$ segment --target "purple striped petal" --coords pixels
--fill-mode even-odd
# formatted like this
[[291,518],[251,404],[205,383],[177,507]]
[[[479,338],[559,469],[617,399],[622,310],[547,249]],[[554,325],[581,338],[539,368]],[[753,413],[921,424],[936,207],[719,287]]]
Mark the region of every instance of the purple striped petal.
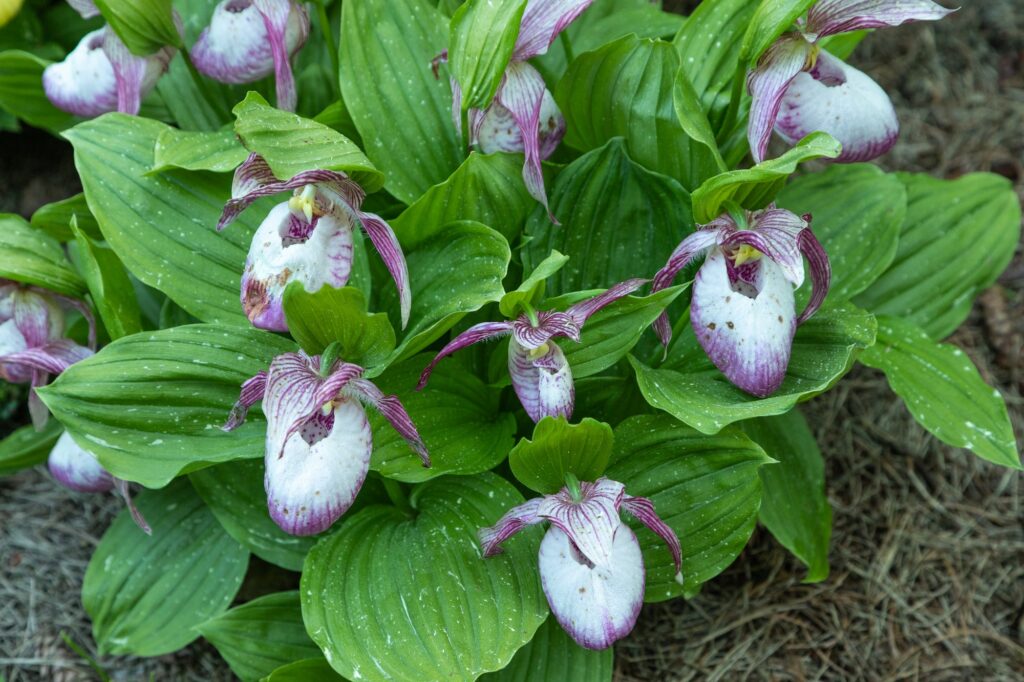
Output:
[[737,230],[720,242],[720,246],[728,253],[743,245],[752,247],[779,265],[785,277],[794,287],[799,288],[804,281],[804,270],[803,261],[798,244],[798,234],[808,226],[803,219],[785,210],[775,209],[751,215],[751,230]]
[[538,314],[538,323],[535,327],[526,315],[522,315],[512,322],[513,335],[516,341],[527,350],[533,350],[545,344],[553,338],[560,337],[566,337],[578,343],[581,338],[580,324],[568,313],[543,311]]
[[27,349],[28,345],[24,337],[18,329],[16,322],[12,319],[0,324],[0,378],[11,383],[24,383],[31,380],[31,369],[13,364],[7,365],[3,362],[2,358],[19,353]]
[[571,369],[561,349],[554,343],[545,344],[532,350],[525,348],[514,337],[509,344],[508,360],[510,377],[515,391],[526,412],[534,422],[538,422],[545,416],[570,418],[574,408],[575,393]]
[[625,495],[622,504],[623,508],[665,541],[666,545],[671,553],[677,570],[676,581],[682,585],[682,554],[679,540],[674,530],[670,527],[657,515],[652,501],[646,498]]
[[529,500],[511,509],[502,516],[494,526],[480,529],[477,534],[485,558],[499,554],[502,550],[501,544],[527,526],[541,523],[544,519],[538,516],[538,510],[544,498],[537,497]]
[[432,372],[440,360],[461,349],[479,342],[493,340],[512,333],[513,322],[490,322],[474,325],[453,339],[439,352],[422,372],[416,390],[422,390],[428,382]]
[[61,485],[73,491],[90,493],[111,491],[114,487],[113,477],[102,467],[94,454],[85,450],[78,445],[66,430],[59,438],[50,453],[47,464],[52,475]]
[[95,4],[94,0],[67,0],[69,5],[85,19],[89,19],[100,15],[100,11]]
[[[814,131],[825,131],[842,143],[842,151],[836,162],[854,162],[871,160],[889,151],[899,138],[899,123],[891,101],[882,88],[864,73],[836,59],[847,78],[842,85],[829,86],[816,80],[809,74],[799,74],[791,83],[782,102],[775,129],[783,139],[792,144]],[[828,58],[823,51],[820,58]]]
[[264,158],[255,153],[251,153],[245,161],[234,171],[232,186],[232,199],[242,199],[258,191],[265,186],[275,184],[280,182],[277,178]]
[[514,61],[524,61],[546,53],[548,49],[562,31],[577,18],[592,4],[593,0],[528,0],[526,7],[521,20],[520,29],[512,57]]
[[353,379],[348,384],[346,391],[352,396],[377,410],[407,442],[414,451],[420,456],[424,467],[430,467],[431,463],[427,448],[417,430],[415,425],[397,396],[384,394],[378,387],[368,380],[364,379]]
[[566,312],[579,326],[583,326],[589,317],[608,305],[634,292],[649,282],[650,280],[637,278],[618,283],[599,295],[572,305]]
[[275,73],[277,84],[277,102],[281,109],[294,110],[294,80],[289,61],[305,44],[310,29],[308,13],[303,5],[286,0],[223,0],[215,9],[209,27],[203,30],[192,51],[193,59],[198,70],[213,79],[227,83],[250,83]]
[[59,374],[73,364],[93,355],[93,351],[86,347],[81,346],[68,339],[60,339],[39,347],[29,348],[0,357],[0,365],[17,365],[34,369],[47,374]]
[[358,212],[358,217],[365,231],[384,262],[395,283],[399,295],[401,319],[403,329],[407,326],[411,309],[411,291],[408,271],[405,257],[398,239],[390,225],[380,217],[374,214]]
[[578,502],[573,500],[569,491],[565,488],[554,494],[546,496],[538,509],[538,515],[548,520],[568,535],[572,543],[587,560],[598,566],[610,565],[615,532],[622,524],[619,511],[624,495],[624,485],[603,477],[594,482],[580,482],[581,498]]
[[782,383],[788,366],[796,323],[793,288],[778,265],[766,257],[757,261],[757,294],[755,298],[734,289],[730,280],[725,256],[721,249],[714,248],[695,278],[691,306],[691,323],[698,340],[711,360],[734,385],[755,396],[764,397],[774,392]]
[[143,98],[153,89],[159,79],[167,69],[171,60],[177,51],[172,48],[166,47],[149,56],[141,57],[134,55],[109,26],[106,26],[103,45],[103,49],[110,62],[115,80],[118,112],[137,116]]
[[[334,403],[331,412],[315,414],[287,437],[279,457],[269,447],[265,459],[265,484],[270,515],[278,526],[288,533],[301,536],[312,535],[325,531],[351,506],[367,475],[372,451],[372,432],[363,407],[355,400],[342,398]],[[271,383],[275,379],[271,369]]]
[[752,98],[748,127],[748,139],[754,162],[759,163],[764,160],[773,127],[778,119],[784,96],[794,79],[806,68],[811,46],[801,35],[787,34],[774,43],[762,57],[757,67],[747,75],[747,86]]
[[905,23],[920,21],[938,20],[955,11],[944,8],[929,0],[820,0],[808,11],[807,22],[807,30],[822,37],[858,30],[898,26]]
[[242,383],[239,399],[238,399],[232,408],[228,419],[221,430],[232,431],[244,423],[249,409],[255,404],[262,401],[266,390],[267,372],[262,371]]
[[129,511],[131,517],[135,523],[142,531],[148,535],[152,535],[152,531],[145,519],[134,503],[131,497],[129,483],[123,479],[113,478],[114,486],[123,499]]
[[64,333],[65,317],[60,307],[53,302],[50,296],[41,294],[31,289],[22,289],[14,292],[11,298],[11,310],[13,320],[28,347],[38,347],[60,338]]
[[286,203],[275,206],[254,235],[242,276],[241,301],[245,313],[255,327],[276,331],[288,331],[283,306],[284,291],[292,281],[301,282],[307,292],[313,293],[328,285],[339,288],[347,284],[351,271],[354,243],[351,223],[345,222],[333,215],[315,216],[310,224],[303,215],[296,215]]
[[557,527],[550,527],[540,546],[539,569],[543,588],[554,617],[562,627],[580,646],[595,650],[605,649],[632,631],[641,610],[645,586],[645,573],[640,545],[629,526],[620,525],[614,533],[607,564],[595,565],[578,551],[567,534]]
[[[824,301],[830,288],[831,278],[831,268],[828,256],[824,248],[808,226],[808,229],[801,231],[798,238],[800,251],[807,259],[810,266],[811,280],[813,285],[811,296],[806,307],[797,320],[797,324],[801,324],[815,314]],[[807,220],[810,221],[810,216],[806,215]]]
[[305,191],[307,186],[313,186],[315,191],[314,212],[318,214],[336,213],[341,217],[354,215],[365,198],[365,193],[360,186],[343,173],[319,169],[301,172],[286,181],[278,181],[264,160],[253,153],[236,171],[233,183],[232,198],[227,203],[218,224],[218,230],[223,229],[243,211],[259,199],[288,191]]
[[106,33],[104,29],[99,29],[86,34],[75,48],[62,61],[48,65],[43,74],[43,89],[50,102],[59,109],[84,118],[89,118],[118,110],[117,84],[112,65],[103,48]]
[[[719,228],[700,228],[684,239],[671,255],[667,263],[653,278],[652,292],[657,292],[670,287],[676,276],[693,260],[715,245],[719,235]],[[655,322],[654,327],[663,345],[667,348],[672,338],[672,329],[667,313],[663,312]]]

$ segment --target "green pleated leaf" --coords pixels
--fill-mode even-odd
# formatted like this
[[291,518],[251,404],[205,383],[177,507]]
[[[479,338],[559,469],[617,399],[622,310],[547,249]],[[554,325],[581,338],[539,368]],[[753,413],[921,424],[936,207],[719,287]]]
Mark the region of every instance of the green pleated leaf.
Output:
[[752,68],[763,53],[809,9],[818,0],[762,0],[751,20],[742,43],[740,62]]
[[445,477],[415,488],[410,500],[415,512],[413,519],[394,507],[372,506],[345,520],[341,527],[314,547],[305,564],[301,584],[302,610],[307,629],[334,669],[348,679],[381,680],[475,680],[481,673],[503,669],[543,622],[548,612],[536,568],[540,530],[532,528],[505,543],[505,553],[483,560],[476,538],[477,529],[494,523],[508,509],[523,502],[522,496],[507,482],[489,473],[470,478]]
[[63,431],[62,425],[56,419],[49,419],[43,431],[39,432],[31,425],[22,427],[12,432],[0,441],[0,476],[4,476],[45,462],[52,448]]
[[613,435],[610,425],[586,417],[579,424],[570,424],[563,418],[545,417],[535,425],[532,439],[521,439],[509,454],[509,463],[513,473],[519,482],[538,493],[549,494],[556,492],[566,486],[566,475],[572,473],[579,481],[594,481],[604,473],[612,453]]
[[96,454],[103,466],[114,475],[150,487],[164,487],[174,476],[212,464],[236,459],[262,457],[266,423],[252,410],[246,424],[230,434],[221,430],[245,380],[266,369],[275,355],[295,351],[295,345],[286,339],[260,330],[211,325],[193,325],[127,336],[103,348],[98,354],[72,366],[39,393],[49,408],[83,447]]
[[264,488],[264,465],[262,459],[232,461],[193,472],[189,477],[196,491],[209,507],[227,533],[255,555],[268,562],[293,571],[300,571],[306,555],[316,541],[316,537],[301,537],[288,534],[279,528],[269,516],[266,492]]
[[265,678],[263,682],[344,682],[344,678],[337,674],[323,656],[319,658],[301,660],[278,668]]
[[828,253],[832,269],[832,278],[827,301],[834,304],[848,300],[868,287],[888,268],[896,254],[900,229],[906,214],[907,195],[903,185],[895,175],[887,174],[872,164],[833,165],[825,171],[799,177],[781,191],[777,198],[778,205],[800,215],[811,213],[813,231]]
[[71,228],[77,240],[70,248],[79,270],[84,276],[88,289],[104,327],[112,340],[137,333],[142,331],[141,313],[134,288],[121,261],[111,249],[101,245],[77,228],[77,219],[72,217]]
[[[629,156],[645,168],[673,177],[689,190],[693,190],[718,170],[711,152],[706,146],[692,141],[677,118],[673,98],[673,90],[679,68],[679,58],[671,44],[630,35],[583,55],[573,62],[555,90],[555,97],[566,119],[568,129],[564,143],[582,151],[598,149],[615,137],[623,137]],[[555,215],[562,221],[564,217],[555,210]]]
[[781,156],[765,161],[750,168],[732,171],[718,175],[704,182],[692,195],[693,215],[698,224],[706,224],[723,213],[725,201],[734,201],[748,209],[759,209],[768,205],[783,187],[788,177],[795,172],[800,163],[817,158],[836,158],[841,152],[841,144],[825,132],[816,132],[806,137]]
[[136,505],[153,530],[152,536],[145,535],[135,524],[126,510],[121,512],[103,536],[88,565],[82,588],[82,602],[93,623],[93,635],[101,655],[128,654],[139,656],[158,656],[179,650],[200,636],[196,626],[224,612],[239,589],[248,564],[249,554],[241,545],[228,536],[185,479],[179,479],[164,489],[144,491],[136,497]]
[[671,350],[669,361],[657,370],[630,356],[641,392],[651,406],[664,411],[704,433],[714,434],[729,424],[751,418],[782,414],[788,411],[798,402],[818,394],[830,387],[851,368],[858,350],[871,346],[875,339],[876,324],[872,315],[849,304],[823,309],[798,329],[787,374],[780,388],[768,398],[756,398],[733,385],[711,364],[688,324]]
[[946,338],[966,319],[975,297],[994,282],[1011,261],[1020,236],[1022,208],[1009,180],[993,174],[975,173],[953,180],[939,180],[923,174],[900,174],[907,190],[908,210],[900,233],[898,250],[890,268],[854,301],[878,315],[900,317],[923,329],[934,339]]
[[953,345],[935,343],[925,331],[904,320],[884,316],[879,318],[878,344],[865,352],[860,359],[864,364],[883,370],[893,391],[901,397],[915,420],[944,443],[970,450],[984,459],[1014,469],[1022,469],[1014,433],[1003,397],[983,380],[975,366],[963,351]]
[[763,485],[763,499],[760,511],[760,520],[778,541],[809,568],[804,583],[819,582],[827,578],[829,573],[828,554],[832,528],[832,511],[825,492],[824,461],[814,437],[805,419],[797,408],[785,414],[747,421],[742,424],[744,432],[779,463],[759,469]]
[[147,56],[168,45],[180,47],[182,42],[172,15],[172,0],[95,0],[96,5],[106,20],[129,49],[136,55]]
[[42,87],[42,74],[49,62],[28,52],[17,50],[9,50],[0,53],[0,108],[5,109],[18,118],[33,126],[55,131],[64,129],[74,124],[76,119],[69,114],[53,106],[48,100]]
[[480,678],[481,682],[611,682],[613,671],[613,649],[609,648],[601,651],[583,649],[568,636],[553,617],[549,617],[526,646],[520,649],[507,667],[499,672],[487,674]]
[[516,239],[528,214],[535,208],[536,202],[527,192],[522,177],[522,156],[500,153],[486,155],[474,151],[446,181],[431,188],[390,224],[406,247],[419,243],[453,221],[473,220],[489,226],[511,241]]
[[175,128],[167,128],[161,132],[156,141],[154,153],[153,171],[161,171],[176,168],[196,171],[233,172],[249,155],[232,130],[225,129],[212,132],[204,131],[188,131]]
[[542,211],[535,212],[526,225],[527,243],[522,252],[525,267],[530,270],[555,250],[570,257],[570,261],[549,282],[549,295],[600,288],[635,277],[650,277],[661,268],[680,241],[693,230],[687,192],[671,178],[648,171],[631,160],[621,139],[616,139],[576,160],[560,173],[550,193],[550,205],[563,224],[553,226]]
[[263,596],[231,609],[201,624],[197,628],[204,638],[211,642],[242,682],[256,682],[281,667],[295,661],[317,657],[321,653],[307,634],[303,623],[299,593],[291,591],[275,593]]
[[85,283],[69,262],[59,242],[41,231],[35,229],[20,216],[13,214],[0,214],[0,277],[42,287],[58,293],[77,298],[83,297],[87,290]]
[[63,242],[74,240],[75,236],[71,231],[70,226],[72,218],[76,219],[79,229],[93,239],[103,239],[98,224],[89,209],[83,194],[79,193],[67,199],[45,205],[39,208],[31,217],[31,223],[32,227],[45,233],[57,240]]
[[[157,82],[156,90],[166,106],[172,118],[182,130],[213,132],[222,129],[230,120],[230,106],[239,99],[233,93],[243,86],[235,86],[234,90],[228,85],[216,83],[211,79],[202,79],[200,87],[184,60],[183,54],[178,53],[171,61],[167,71]],[[204,0],[194,0],[196,4]],[[179,0],[178,5],[185,4]]]
[[[405,251],[411,283],[412,305],[409,323],[393,356],[394,361],[405,359],[422,350],[452,327],[465,315],[501,298],[505,293],[502,284],[511,256],[508,242],[497,232],[476,222],[460,221],[447,226]],[[380,296],[383,307],[392,311],[392,322],[399,320],[397,298],[394,287],[385,287]]]
[[762,494],[762,485],[758,472],[764,464],[773,462],[762,449],[737,429],[727,429],[714,436],[703,435],[665,415],[641,415],[625,420],[615,430],[615,458],[605,476],[625,484],[627,494],[651,498],[659,516],[676,532],[681,544],[684,585],[680,586],[674,579],[676,571],[671,554],[663,541],[628,515],[624,515],[637,534],[643,549],[647,580],[645,600],[661,601],[683,594],[690,597],[699,590],[701,584],[716,576],[733,561],[746,544],[755,527]]
[[527,0],[468,0],[453,16],[450,26],[449,53],[449,70],[461,87],[462,93],[462,109],[483,108],[489,105],[502,79],[505,69],[510,62],[519,31],[520,23]]
[[514,414],[500,411],[500,391],[486,385],[463,365],[459,358],[453,358],[439,364],[426,387],[420,391],[415,390],[420,374],[432,358],[433,354],[422,354],[391,367],[373,381],[384,393],[397,395],[411,417],[430,453],[432,467],[424,468],[419,457],[388,423],[372,409],[368,411],[374,434],[374,449],[371,461],[371,468],[390,478],[411,482],[419,482],[447,474],[467,475],[489,470],[501,462],[513,447],[516,428]]
[[397,346],[395,332],[385,313],[368,314],[366,299],[362,291],[353,287],[335,288],[326,285],[313,294],[306,291],[302,283],[294,282],[286,288],[283,303],[290,333],[309,355],[320,355],[332,343],[340,343],[338,358],[368,368],[384,363]]
[[133,275],[146,284],[160,290],[190,314],[203,321],[248,325],[239,301],[241,274],[252,235],[265,213],[256,205],[221,233],[215,230],[225,202],[230,198],[230,176],[176,171],[148,175],[153,166],[155,144],[167,127],[157,121],[109,113],[63,133],[75,147],[75,160],[88,204],[106,240]]
[[525,310],[523,304],[536,305],[544,295],[546,280],[552,276],[568,262],[569,257],[553,250],[550,255],[540,262],[515,290],[505,294],[499,302],[499,310],[502,315],[508,318],[512,318]]
[[443,181],[455,170],[463,158],[451,115],[451,90],[447,77],[434,78],[430,61],[448,47],[447,19],[427,0],[352,0],[343,4],[340,49],[342,95],[372,161],[387,177],[385,188],[403,203],[410,204],[433,185]]
[[375,192],[384,185],[384,177],[354,143],[333,129],[321,123],[272,107],[258,93],[250,92],[246,99],[233,108],[236,119],[234,130],[247,149],[262,156],[279,179],[288,180],[300,172],[316,169],[340,171],[349,175],[368,192]]

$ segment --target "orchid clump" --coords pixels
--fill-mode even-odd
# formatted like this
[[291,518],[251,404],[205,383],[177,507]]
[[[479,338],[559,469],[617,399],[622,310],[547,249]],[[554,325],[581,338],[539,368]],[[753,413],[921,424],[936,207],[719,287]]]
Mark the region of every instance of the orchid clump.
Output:
[[[806,568],[807,582],[828,580],[831,517],[822,456],[798,405],[832,389],[858,363],[883,371],[919,423],[938,439],[1008,468],[1022,468],[1005,402],[948,338],[1008,263],[1020,237],[1020,205],[1006,179],[978,172],[951,181],[864,164],[896,143],[893,106],[869,77],[844,64],[865,30],[943,18],[949,10],[923,0],[706,0],[685,20],[646,0],[406,0],[73,1],[92,21],[47,38],[46,60],[29,45],[0,54],[18,81],[0,69],[0,125],[42,127],[70,144],[83,192],[43,207],[30,218],[0,214],[0,379],[20,386],[12,433],[0,442],[0,474],[46,462],[56,481],[78,492],[141,489],[100,541],[82,584],[100,666],[175,652],[201,636],[214,645],[239,679],[475,680],[499,671],[509,679],[556,679],[562,671],[587,671],[588,682],[611,682],[616,642],[631,635],[645,603],[692,596],[734,562],[761,522]],[[291,588],[241,603],[239,588],[250,569]],[[767,159],[773,129],[791,149]]]

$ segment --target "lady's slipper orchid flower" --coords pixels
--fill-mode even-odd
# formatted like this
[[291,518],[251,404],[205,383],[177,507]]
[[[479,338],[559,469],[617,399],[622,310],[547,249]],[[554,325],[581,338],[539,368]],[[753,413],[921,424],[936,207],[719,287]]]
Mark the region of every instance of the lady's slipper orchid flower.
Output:
[[[810,228],[810,215],[800,217],[788,211],[771,207],[760,211],[725,214],[694,232],[677,247],[666,265],[654,278],[653,291],[664,290],[687,264],[705,252],[707,257],[697,274],[693,287],[690,314],[691,323],[697,339],[711,360],[734,385],[758,397],[770,395],[780,386],[786,374],[796,327],[820,309],[830,285],[831,271],[828,256]],[[806,309],[797,317],[793,292],[804,282],[803,255],[809,260],[813,290]],[[667,316],[663,314],[654,325],[666,348],[673,335]]]
[[101,465],[94,454],[80,447],[66,430],[58,439],[48,458],[48,468],[55,479],[66,488],[77,492],[92,493],[107,492],[115,489],[123,498],[136,525],[147,534],[153,534],[144,518],[132,501],[127,481],[113,477]]
[[[521,22],[511,61],[491,104],[485,110],[473,109],[469,111],[470,142],[486,154],[500,151],[526,154],[522,177],[530,194],[548,209],[541,162],[555,152],[566,131],[565,120],[539,72],[527,62],[531,58],[543,55],[562,32],[592,4],[593,0],[528,0]],[[456,127],[461,131],[461,88],[453,78],[453,117]]]
[[440,351],[422,373],[417,388],[423,389],[438,361],[454,352],[475,343],[494,339],[511,334],[508,355],[509,372],[515,392],[528,415],[536,423],[546,416],[570,418],[573,411],[575,394],[572,372],[563,352],[552,340],[560,337],[569,338],[578,343],[581,337],[581,330],[588,318],[604,307],[635,291],[649,281],[642,279],[632,279],[614,286],[596,297],[579,302],[564,312],[546,311],[525,313],[514,320],[477,324],[456,337]]
[[259,328],[277,331],[288,331],[282,304],[284,292],[290,281],[302,282],[306,290],[312,293],[327,285],[340,288],[346,285],[351,273],[354,243],[353,230],[360,224],[369,237],[395,281],[398,291],[403,328],[407,324],[411,306],[411,293],[406,262],[398,240],[388,223],[378,216],[359,210],[366,193],[344,173],[324,170],[313,170],[300,173],[287,181],[278,181],[263,158],[253,153],[235,172],[231,201],[227,203],[218,226],[221,230],[257,199],[287,191],[293,191],[292,199],[273,208],[253,237],[242,280],[241,301],[247,317]]
[[309,16],[304,4],[291,0],[224,0],[216,6],[209,27],[204,29],[193,48],[192,54],[197,70],[220,82],[235,84],[250,83],[275,73],[278,108],[294,112],[296,104],[295,84],[290,60],[305,44],[310,28]]
[[239,399],[223,429],[229,431],[243,424],[248,407],[260,401],[267,419],[265,488],[271,517],[285,531],[294,535],[313,535],[326,530],[351,506],[367,475],[372,451],[372,432],[362,404],[369,405],[381,413],[420,456],[425,466],[430,467],[428,452],[407,412],[395,396],[386,396],[371,382],[362,378],[363,368],[338,360],[323,368],[321,356],[312,357],[301,352],[278,355],[267,370],[244,382]]
[[[109,25],[85,35],[76,47],[62,62],[49,65],[43,72],[43,88],[48,99],[58,108],[80,117],[93,117],[113,111],[134,115],[138,113],[142,100],[154,87],[176,53],[176,49],[168,46],[147,57],[134,56]],[[86,19],[100,14],[92,0],[69,0],[70,4]]]
[[842,143],[842,153],[836,160],[842,162],[866,161],[885,154],[895,143],[900,131],[895,111],[887,95],[871,78],[824,51],[818,43],[826,37],[858,30],[889,27],[917,21],[938,20],[952,12],[929,0],[818,0],[796,31],[784,34],[762,56],[756,68],[748,74],[747,85],[753,98],[748,125],[748,137],[754,161],[758,163],[764,160],[772,128],[791,145],[814,131],[826,131]]
[[[24,287],[16,283],[0,281],[0,378],[12,383],[30,383],[32,387],[29,397],[29,410],[35,427],[41,430],[48,418],[48,411],[33,389],[48,382],[50,375],[58,374],[72,364],[92,355],[95,344],[95,326],[91,312],[84,303],[56,295],[34,287]],[[58,301],[63,302],[79,310],[88,321],[90,328],[89,348],[83,347],[64,337],[65,315]]]
[[478,534],[485,558],[501,553],[501,544],[523,528],[546,521],[551,524],[541,543],[539,554],[539,570],[543,588],[553,614],[561,626],[578,644],[589,649],[605,649],[633,630],[642,605],[645,586],[645,570],[639,542],[631,529],[621,521],[620,512],[623,508],[663,539],[672,554],[677,571],[676,580],[682,584],[680,543],[676,534],[656,513],[650,499],[626,495],[623,484],[603,477],[592,483],[570,480],[570,484],[555,494],[533,499],[508,511],[493,527],[480,530]]

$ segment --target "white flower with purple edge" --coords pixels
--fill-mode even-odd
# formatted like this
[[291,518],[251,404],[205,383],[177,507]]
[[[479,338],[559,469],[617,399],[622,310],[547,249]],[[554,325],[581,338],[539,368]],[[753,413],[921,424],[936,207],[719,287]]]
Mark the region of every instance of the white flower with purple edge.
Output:
[[411,307],[411,294],[407,267],[402,249],[392,228],[380,216],[359,210],[366,194],[360,186],[343,173],[325,170],[312,170],[300,173],[287,181],[278,181],[264,159],[253,153],[235,172],[231,199],[227,204],[218,225],[221,230],[257,199],[287,191],[293,191],[292,199],[273,208],[253,237],[242,278],[241,301],[246,315],[256,327],[276,331],[288,331],[282,303],[284,292],[290,281],[302,282],[307,292],[314,293],[324,286],[345,287],[351,274],[354,243],[353,231],[359,224],[367,234],[394,279],[399,295],[402,326],[407,324]]
[[784,34],[761,57],[756,68],[748,74],[747,85],[753,99],[748,123],[748,139],[755,163],[763,162],[773,128],[787,143],[792,144],[815,131],[828,132],[842,144],[842,151],[836,162],[867,161],[886,153],[897,141],[899,126],[894,108],[886,93],[871,78],[823,50],[819,43],[827,37],[858,30],[898,26],[905,23],[940,19],[952,12],[928,0],[820,0],[809,9],[806,20],[799,23],[798,30]]
[[[820,308],[830,286],[831,270],[827,254],[810,229],[810,215],[801,217],[782,209],[771,207],[760,211],[744,211],[738,208],[697,229],[678,246],[663,269],[655,275],[652,291],[666,289],[678,273],[692,261],[706,252],[707,256],[696,276],[692,291],[690,320],[697,339],[711,360],[734,385],[755,396],[764,397],[778,389],[786,375],[796,328]],[[804,255],[808,259],[813,288],[808,304],[800,316],[796,314],[794,292],[804,281]],[[654,325],[666,348],[673,335],[668,317],[663,313]]]
[[445,346],[422,372],[417,389],[423,389],[438,361],[454,352],[475,343],[511,335],[508,354],[508,368],[513,387],[524,409],[535,423],[546,416],[571,418],[574,407],[575,392],[572,372],[563,352],[552,340],[561,337],[568,338],[578,343],[581,338],[582,328],[588,318],[604,307],[642,287],[649,280],[633,279],[616,285],[600,295],[575,304],[564,312],[546,311],[524,313],[513,320],[477,324],[459,335]]
[[223,429],[228,432],[244,423],[248,408],[260,401],[267,419],[265,459],[265,486],[270,516],[285,532],[295,535],[313,535],[328,529],[352,505],[368,473],[372,449],[372,433],[363,405],[371,406],[384,416],[420,457],[425,467],[431,466],[428,452],[412,421],[397,397],[384,395],[372,382],[362,378],[363,368],[340,360],[329,360],[330,352],[312,357],[301,351],[276,356],[266,372],[262,372],[243,383],[240,397]]
[[655,512],[653,504],[649,499],[627,495],[623,484],[603,477],[594,482],[578,482],[570,475],[565,488],[554,494],[532,499],[510,510],[494,526],[478,531],[484,558],[500,553],[502,543],[525,527],[547,521],[551,524],[541,543],[539,554],[539,570],[543,589],[556,620],[577,643],[588,649],[605,649],[633,630],[643,602],[645,583],[645,571],[640,545],[634,533],[621,519],[620,509],[624,509],[662,538],[674,558],[677,582],[682,583],[681,547],[677,535]]

